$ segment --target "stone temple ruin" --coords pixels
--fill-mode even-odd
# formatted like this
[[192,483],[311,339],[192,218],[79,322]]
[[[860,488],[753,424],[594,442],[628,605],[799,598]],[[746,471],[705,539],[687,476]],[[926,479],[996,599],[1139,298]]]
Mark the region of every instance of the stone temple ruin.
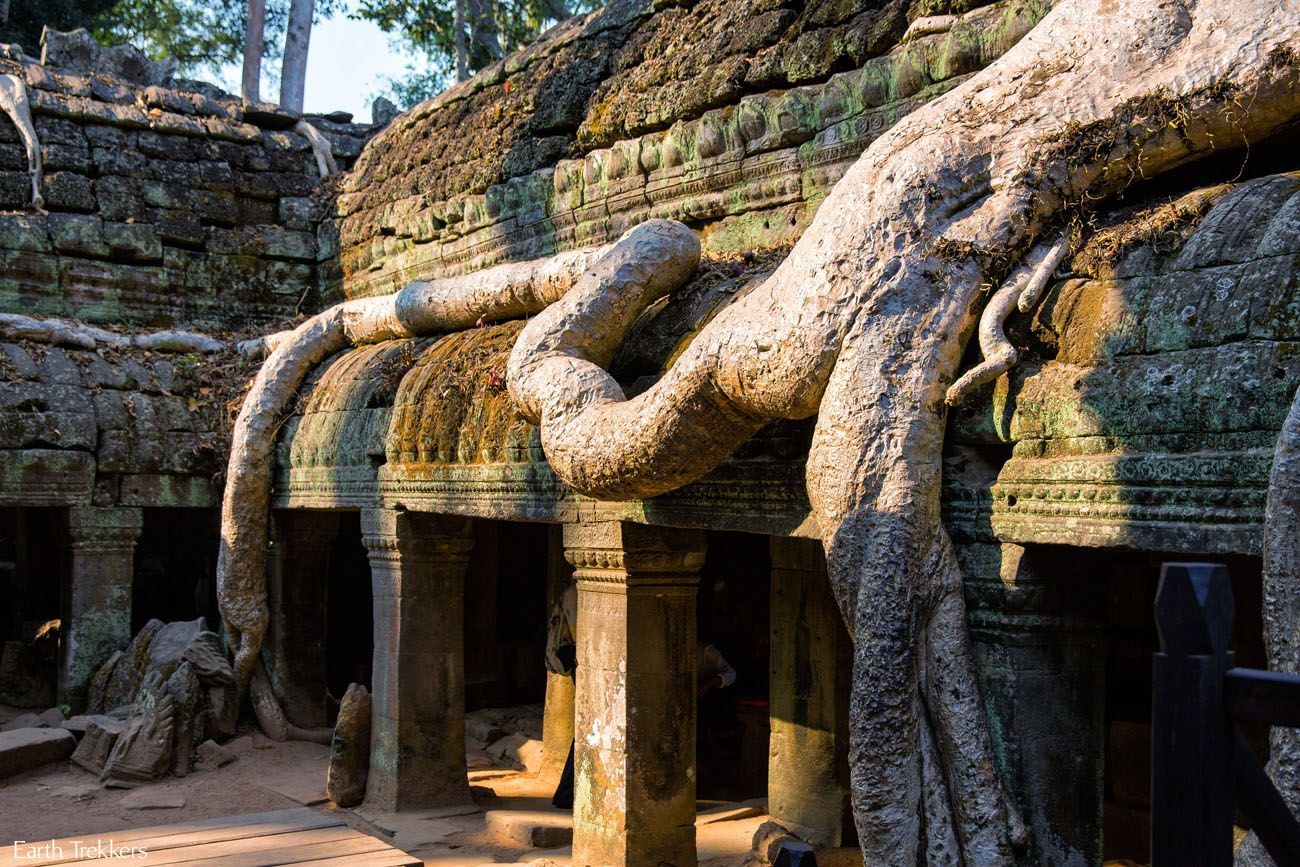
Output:
[[[1004,55],[1049,11],[1038,1],[786,5],[713,0],[682,6],[615,0],[380,128],[249,104],[125,63],[101,72],[54,34],[40,62],[9,49],[0,70],[23,83],[43,161],[42,210],[32,209],[29,163],[16,127],[0,125],[0,314],[0,554],[0,704],[111,711],[102,693],[145,634],[184,625],[191,633],[150,681],[138,660],[129,692],[168,697],[169,677],[206,693],[170,761],[187,764],[198,741],[230,734],[232,678],[209,630],[215,631],[219,509],[234,411],[258,365],[257,340],[341,301],[390,294],[410,284],[609,243],[648,219],[677,219],[695,231],[704,252],[692,279],[640,316],[608,364],[629,395],[647,391],[706,324],[777,268],[839,178],[885,130]],[[367,804],[392,811],[468,802],[465,711],[544,700],[542,776],[556,779],[576,739],[575,864],[695,864],[696,798],[764,798],[771,821],[815,847],[851,847],[849,710],[853,642],[835,601],[803,477],[815,419],[771,423],[703,479],[651,499],[611,502],[582,496],[550,470],[538,429],[521,418],[507,388],[507,359],[526,321],[519,317],[425,337],[380,340],[338,352],[313,369],[277,435],[266,570],[270,619],[260,664],[292,730],[308,734],[330,724],[349,683],[371,690]],[[1146,860],[1153,589],[1161,561],[1207,559],[1229,564],[1238,602],[1237,659],[1265,668],[1261,558],[1272,451],[1300,381],[1300,182],[1290,132],[1135,185],[1079,229],[1039,308],[1007,321],[1020,364],[948,413],[941,510],[962,570],[969,625],[1000,774],[1027,827],[1023,864],[1100,864],[1104,857]],[[697,753],[696,639],[719,645],[740,672],[732,740]],[[577,681],[542,667],[548,615],[577,582]],[[86,327],[142,336],[180,332],[188,342],[86,338]],[[81,744],[104,771],[114,746]]]

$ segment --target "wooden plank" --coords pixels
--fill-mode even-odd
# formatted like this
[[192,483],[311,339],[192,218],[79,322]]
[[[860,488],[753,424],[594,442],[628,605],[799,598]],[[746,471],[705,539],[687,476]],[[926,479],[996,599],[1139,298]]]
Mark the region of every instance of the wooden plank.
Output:
[[[306,808],[294,808],[283,810],[193,821],[165,826],[153,826],[85,834],[52,841],[66,853],[52,858],[36,859],[16,858],[12,844],[0,848],[0,867],[47,867],[51,865],[68,864],[78,860],[72,853],[72,843],[93,844],[96,839],[112,840],[115,845],[138,845],[150,851],[186,845],[194,845],[344,825],[340,819]],[[48,846],[49,841],[36,840],[32,842]]]
[[294,867],[359,867],[363,865],[367,867],[423,867],[424,860],[395,849],[391,853],[377,854],[368,854],[361,856],[347,856],[302,862],[298,862]]
[[295,865],[316,860],[346,856],[366,856],[362,861],[369,864],[369,855],[382,855],[392,851],[391,847],[377,839],[358,833],[350,838],[299,846],[288,846],[252,852],[210,858],[206,857],[187,863],[204,867],[280,867],[284,865]]
[[1266,723],[1275,726],[1300,727],[1300,676],[1273,671],[1238,668],[1233,668],[1225,673],[1224,691],[1230,714],[1235,720]]
[[[217,842],[194,844],[158,851],[147,848],[147,841],[136,844],[146,849],[149,857],[138,859],[151,865],[164,865],[206,863],[217,858],[291,847],[346,841],[359,836],[357,832],[345,826],[337,826],[326,828],[300,831]],[[91,864],[104,865],[103,859],[89,858],[68,863],[68,867],[84,867]]]

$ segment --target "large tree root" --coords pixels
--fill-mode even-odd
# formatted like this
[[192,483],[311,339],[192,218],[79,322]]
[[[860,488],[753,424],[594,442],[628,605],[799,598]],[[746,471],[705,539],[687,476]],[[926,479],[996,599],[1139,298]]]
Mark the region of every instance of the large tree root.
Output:
[[[850,755],[855,815],[867,867],[914,865],[927,849],[941,864],[1006,865],[1022,828],[1005,801],[971,659],[960,579],[938,511],[945,398],[978,311],[982,285],[997,283],[1065,210],[1104,199],[1139,177],[1154,175],[1214,150],[1263,138],[1300,114],[1295,45],[1300,44],[1300,5],[1264,0],[1127,0],[1123,3],[1063,0],[1016,47],[969,81],[910,115],[877,140],[833,190],[792,252],[766,283],[729,306],[707,325],[655,386],[629,401],[603,367],[634,317],[657,294],[649,279],[632,280],[630,297],[612,297],[589,278],[525,327],[510,359],[508,385],[522,412],[542,427],[542,443],[554,471],[582,492],[611,500],[653,496],[701,477],[768,420],[819,415],[807,469],[808,492],[827,552],[829,577],[855,643]],[[940,856],[949,841],[961,852]],[[938,777],[945,793],[924,784]]]
[[25,83],[15,74],[0,75],[0,109],[11,119],[17,130],[25,148],[31,185],[32,207],[43,212],[44,203],[41,191],[43,172],[41,152],[30,110],[30,106]]
[[[241,693],[253,680],[268,620],[265,574],[270,491],[276,433],[308,373],[330,355],[352,345],[461,329],[481,322],[515,318],[538,312],[564,294],[594,260],[611,248],[616,257],[626,246],[638,249],[644,263],[659,262],[660,274],[673,274],[680,282],[693,270],[695,263],[664,267],[661,263],[678,261],[681,251],[658,240],[657,223],[635,227],[614,247],[565,252],[549,259],[500,266],[463,277],[413,283],[394,295],[345,302],[309,319],[293,331],[265,342],[271,353],[258,372],[234,426],[224,497],[218,567],[218,599],[227,636],[235,652],[235,674]],[[655,289],[667,291],[662,279],[655,280]],[[618,285],[606,287],[617,293]]]
[[190,331],[172,330],[135,334],[123,334],[69,320],[53,318],[37,318],[19,314],[0,314],[0,340],[23,340],[89,350],[106,347],[117,348],[133,347],[151,351],[178,353],[213,353],[225,348],[225,344],[209,336]]
[[[1270,669],[1293,674],[1300,673],[1300,392],[1296,393],[1276,445],[1266,504],[1262,578],[1264,635]],[[1300,814],[1300,730],[1275,726],[1271,731],[1268,771],[1291,812]],[[1244,867],[1269,867],[1274,863],[1252,832],[1238,848],[1236,862]]]

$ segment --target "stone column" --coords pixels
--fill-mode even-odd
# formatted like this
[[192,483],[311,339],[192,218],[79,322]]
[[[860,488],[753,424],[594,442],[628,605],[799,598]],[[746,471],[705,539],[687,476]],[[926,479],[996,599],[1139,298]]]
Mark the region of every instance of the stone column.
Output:
[[72,507],[68,511],[68,579],[64,595],[63,634],[58,689],[59,700],[77,710],[84,707],[88,683],[95,672],[115,651],[125,648],[131,637],[132,591],[135,546],[143,527],[143,511],[139,508]]
[[465,573],[473,543],[471,519],[386,510],[362,511],[362,534],[371,565],[374,602],[374,629],[371,758],[366,804],[374,810],[391,811],[470,802],[465,751],[464,708],[464,644],[463,601]]
[[811,845],[832,847],[842,846],[851,832],[848,798],[848,701],[851,689],[852,645],[830,587],[821,544],[816,540],[775,537],[771,539],[772,570],[770,619],[771,625],[770,736],[768,782],[768,810],[773,819]]
[[268,674],[290,720],[301,727],[326,726],[327,654],[327,596],[330,553],[338,531],[338,514],[332,511],[278,511],[273,518],[268,583],[268,601],[271,617],[263,652]]
[[[575,688],[575,677],[547,671],[543,726],[543,762],[539,777],[549,782],[558,782],[566,762],[569,750],[574,738]],[[548,575],[547,614],[548,618],[572,581],[573,566],[565,559],[561,526],[553,524],[548,540]]]
[[573,861],[575,865],[694,867],[697,863],[695,844],[695,752],[696,590],[705,547],[703,532],[613,522],[564,526],[566,556],[574,566],[578,590],[576,708],[576,778]]
[[1028,826],[1030,840],[1020,864],[1101,864],[1104,749],[1104,656],[1100,648],[1098,602],[1104,602],[1106,584],[1095,575],[1072,574],[1070,553],[1008,544],[971,543],[957,546],[964,576],[971,628],[985,703],[991,710],[1004,779]]

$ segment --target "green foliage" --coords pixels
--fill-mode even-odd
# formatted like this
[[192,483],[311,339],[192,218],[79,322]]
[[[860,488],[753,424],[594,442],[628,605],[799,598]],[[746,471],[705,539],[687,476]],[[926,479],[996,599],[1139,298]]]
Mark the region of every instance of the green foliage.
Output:
[[[409,67],[404,77],[388,79],[385,95],[405,108],[437,93],[456,77],[457,63],[455,21],[457,0],[361,0],[352,17],[374,22],[427,59],[428,69]],[[466,23],[467,66],[470,73],[479,71],[500,57],[532,42],[548,27],[573,15],[588,11],[603,4],[597,0],[461,0]]]
[[431,98],[446,88],[454,79],[454,71],[443,68],[421,69],[408,64],[403,75],[385,77],[382,81],[383,88],[377,95],[389,98],[400,110],[405,110],[423,101]]
[[[62,31],[83,27],[91,31],[99,42],[108,45],[128,42],[142,48],[151,58],[176,57],[181,74],[192,74],[203,69],[211,71],[241,60],[247,11],[246,0],[12,0],[8,25],[0,29],[0,40],[19,42],[30,55],[38,52],[40,31],[45,24]],[[282,45],[290,0],[267,0],[265,59],[276,59]],[[316,19],[322,21],[345,8],[346,0],[316,0]]]

